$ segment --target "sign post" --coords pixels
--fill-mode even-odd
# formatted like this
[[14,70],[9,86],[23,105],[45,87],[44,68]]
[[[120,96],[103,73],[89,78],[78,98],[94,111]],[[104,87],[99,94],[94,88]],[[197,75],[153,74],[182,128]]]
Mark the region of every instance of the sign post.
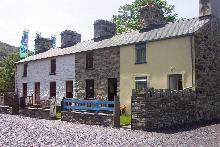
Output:
[[29,31],[28,30],[24,30],[23,33],[23,34],[20,47],[19,51],[20,59],[26,58],[28,55],[28,39]]

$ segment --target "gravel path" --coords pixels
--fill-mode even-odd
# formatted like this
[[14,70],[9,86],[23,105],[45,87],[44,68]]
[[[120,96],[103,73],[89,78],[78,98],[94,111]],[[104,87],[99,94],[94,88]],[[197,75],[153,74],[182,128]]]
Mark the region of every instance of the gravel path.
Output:
[[36,119],[18,116],[0,114],[0,147],[9,146],[29,146],[69,146],[74,147],[83,146],[95,147],[104,146],[123,146],[127,147],[144,146],[203,146],[220,147],[220,124],[200,128],[188,131],[173,133],[161,133],[151,132],[137,131],[133,131],[122,129],[118,129],[95,126],[83,125],[51,120]]

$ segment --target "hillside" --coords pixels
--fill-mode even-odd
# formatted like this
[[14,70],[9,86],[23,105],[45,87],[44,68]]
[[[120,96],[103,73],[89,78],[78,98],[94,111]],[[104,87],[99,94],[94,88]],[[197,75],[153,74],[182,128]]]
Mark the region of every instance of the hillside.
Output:
[[10,54],[19,50],[19,48],[17,47],[12,46],[8,44],[4,43],[0,41],[0,60],[4,57]]

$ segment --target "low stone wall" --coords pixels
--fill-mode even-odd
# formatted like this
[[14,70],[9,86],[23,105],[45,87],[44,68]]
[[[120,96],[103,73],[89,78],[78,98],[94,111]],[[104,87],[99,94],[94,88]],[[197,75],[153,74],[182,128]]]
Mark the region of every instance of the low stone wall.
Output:
[[179,91],[163,90],[158,90],[152,89],[138,94],[133,90],[133,95],[131,100],[132,104],[131,106],[132,116],[132,129],[151,130],[164,128],[173,126],[178,125],[182,125],[197,122],[211,121],[215,119],[220,121],[220,97],[208,97],[200,95],[196,95],[196,93],[190,90]]
[[0,114],[12,114],[12,107],[6,106],[0,106]]
[[64,121],[72,122],[77,123],[92,125],[96,125],[109,126],[113,127],[113,115],[111,114],[107,114],[99,113],[99,114],[84,112],[74,112],[62,111],[61,114],[61,120]]
[[50,116],[50,109],[35,108],[23,108],[25,109],[21,109],[19,112],[19,116],[20,115],[27,117],[37,118],[42,119],[51,119]]

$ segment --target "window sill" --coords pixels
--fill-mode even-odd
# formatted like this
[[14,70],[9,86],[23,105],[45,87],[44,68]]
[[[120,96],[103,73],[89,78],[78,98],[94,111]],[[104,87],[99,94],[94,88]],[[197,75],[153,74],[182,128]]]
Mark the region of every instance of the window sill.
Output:
[[136,62],[135,64],[139,64],[137,65],[143,64],[147,64],[147,62],[139,62],[141,63]]

